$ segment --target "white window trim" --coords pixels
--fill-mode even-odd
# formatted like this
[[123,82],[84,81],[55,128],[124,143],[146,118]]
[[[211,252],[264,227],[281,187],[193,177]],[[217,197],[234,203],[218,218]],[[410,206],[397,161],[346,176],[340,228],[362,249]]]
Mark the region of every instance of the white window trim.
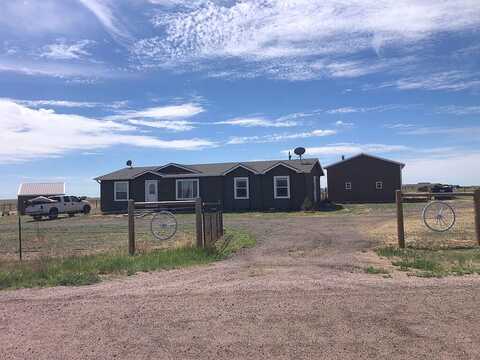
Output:
[[[130,197],[129,194],[129,182],[127,181],[115,181],[114,184],[114,201],[128,201]],[[117,185],[120,184],[127,184],[127,199],[117,199]]]
[[350,182],[345,182],[345,190],[352,190],[352,183]]
[[[274,199],[290,199],[290,176],[286,175],[288,176],[274,176],[273,180],[274,192]],[[287,179],[287,196],[278,196],[277,193],[277,179]]]
[[383,181],[376,181],[376,189],[379,190],[383,190]]
[[[248,200],[249,198],[249,178],[247,177],[234,177],[234,199],[237,200]],[[240,180],[245,180],[246,182],[246,197],[238,197],[237,194],[237,181],[239,181]]]
[[199,179],[197,178],[194,178],[190,179],[176,179],[175,191],[176,199],[177,200],[191,200],[195,199],[195,197],[191,198],[186,198],[178,197],[178,183],[184,181],[195,181],[197,185],[197,197],[200,197],[199,186]]

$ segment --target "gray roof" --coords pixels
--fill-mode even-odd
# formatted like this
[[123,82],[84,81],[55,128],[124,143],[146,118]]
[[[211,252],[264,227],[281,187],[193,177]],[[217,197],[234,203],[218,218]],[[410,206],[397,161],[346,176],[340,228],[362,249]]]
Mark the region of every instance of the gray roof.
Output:
[[331,164],[327,166],[325,166],[325,169],[327,169],[341,164],[357,158],[362,156],[369,157],[375,159],[380,160],[391,163],[396,164],[401,166],[401,168],[405,167],[405,164],[403,163],[380,157],[364,153],[361,153],[356,155],[337,162]]
[[[176,177],[194,177],[217,176],[221,176],[238,166],[242,166],[256,173],[263,173],[279,165],[283,165],[291,168],[291,169],[300,173],[309,173],[318,161],[318,159],[315,158],[311,159],[279,160],[260,161],[238,162],[199,164],[194,164],[188,165],[171,163],[163,166],[153,166],[124,168],[94,179],[99,181],[110,180],[128,180],[133,179],[147,172],[152,172],[157,173],[163,177],[169,178]],[[193,174],[161,174],[160,168],[168,165],[179,166],[192,170]]]
[[51,195],[60,195],[65,194],[65,183],[61,182],[57,182],[55,183],[24,183],[20,184],[18,191],[18,196],[30,196]]

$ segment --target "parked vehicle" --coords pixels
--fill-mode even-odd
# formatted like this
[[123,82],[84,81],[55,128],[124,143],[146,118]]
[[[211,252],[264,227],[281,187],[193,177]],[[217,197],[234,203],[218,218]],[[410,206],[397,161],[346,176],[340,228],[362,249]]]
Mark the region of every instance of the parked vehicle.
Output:
[[40,220],[45,216],[51,219],[56,219],[59,214],[68,214],[69,216],[73,216],[78,213],[88,214],[91,210],[91,206],[85,199],[85,197],[67,196],[59,196],[45,197],[41,196],[28,201],[27,202],[27,206],[24,213],[31,216],[36,220]]

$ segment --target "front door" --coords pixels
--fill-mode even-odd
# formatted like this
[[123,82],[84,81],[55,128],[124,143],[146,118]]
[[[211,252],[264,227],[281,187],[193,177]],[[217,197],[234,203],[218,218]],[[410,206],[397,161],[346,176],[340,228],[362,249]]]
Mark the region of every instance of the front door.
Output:
[[148,202],[154,202],[158,201],[158,181],[156,180],[146,180],[145,183],[145,201]]

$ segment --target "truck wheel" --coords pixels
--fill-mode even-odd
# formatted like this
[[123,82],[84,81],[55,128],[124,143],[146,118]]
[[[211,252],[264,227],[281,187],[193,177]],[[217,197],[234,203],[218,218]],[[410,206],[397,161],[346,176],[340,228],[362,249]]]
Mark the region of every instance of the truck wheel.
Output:
[[69,213],[68,215],[69,217],[73,217],[76,215],[73,213]]
[[83,209],[83,213],[86,215],[90,213],[91,209],[92,208],[88,205],[85,205]]
[[42,218],[42,216],[38,215],[34,216],[33,215],[33,219],[36,221],[40,221]]
[[49,216],[48,214],[50,220],[56,219],[58,216],[58,209],[56,208],[52,208],[51,210],[50,208],[49,214]]

